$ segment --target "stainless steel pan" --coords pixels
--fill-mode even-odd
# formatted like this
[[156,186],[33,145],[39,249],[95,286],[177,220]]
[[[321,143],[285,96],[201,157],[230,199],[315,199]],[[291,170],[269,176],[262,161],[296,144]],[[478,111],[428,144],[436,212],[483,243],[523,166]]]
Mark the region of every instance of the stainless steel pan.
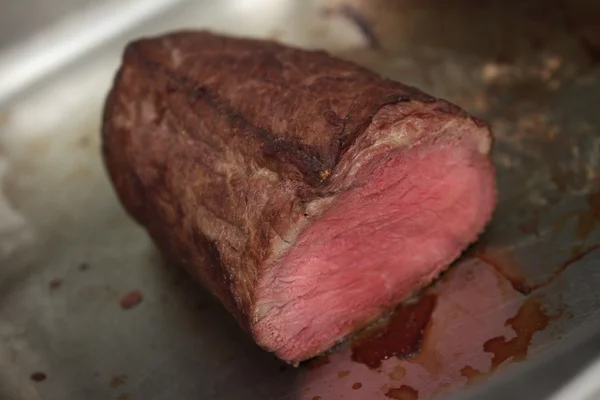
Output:
[[[600,280],[600,70],[596,61],[594,28],[583,18],[596,10],[584,1],[561,4],[551,1],[498,2],[448,1],[270,0],[184,1],[155,0],[94,3],[60,18],[32,38],[0,49],[0,399],[264,399],[509,398],[534,399],[594,391],[585,380],[564,386],[600,353],[599,324],[600,294],[595,290]],[[419,352],[409,359],[389,358],[376,370],[351,360],[351,348],[345,344],[311,367],[288,368],[256,347],[217,304],[182,272],[162,259],[141,228],[128,219],[114,196],[99,157],[99,121],[101,105],[126,42],[132,38],[182,27],[202,27],[239,35],[267,37],[303,47],[320,47],[438,96],[444,97],[489,120],[497,136],[494,156],[499,181],[500,203],[488,233],[427,292],[438,297]],[[128,310],[121,302],[131,291],[140,291],[141,302]]]

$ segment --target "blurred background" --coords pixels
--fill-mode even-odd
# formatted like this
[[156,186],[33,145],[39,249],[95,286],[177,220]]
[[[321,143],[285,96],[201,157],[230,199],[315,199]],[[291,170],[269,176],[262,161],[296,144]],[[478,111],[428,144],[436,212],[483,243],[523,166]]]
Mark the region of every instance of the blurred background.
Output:
[[[305,400],[415,398],[398,396],[418,392],[418,399],[545,399],[573,379],[600,354],[600,162],[600,0],[170,0],[3,0],[0,6],[0,399],[19,400],[253,399]],[[258,349],[204,290],[159,256],[143,231],[125,215],[110,186],[100,158],[100,119],[103,103],[126,43],[134,38],[189,27],[274,40],[305,48],[321,48],[389,77],[451,101],[489,122],[497,138],[492,156],[497,172],[500,200],[492,223],[480,242],[427,291],[440,297],[421,350],[410,359],[388,359],[378,371],[352,361],[349,347],[341,346],[323,363],[292,370]],[[597,377],[571,387],[552,400],[600,399]],[[143,293],[144,302],[126,313],[118,307],[121,296],[134,289]],[[500,357],[484,348],[490,341],[519,344]]]
[[3,0],[1,5],[0,18],[0,51],[15,42],[23,40],[36,32],[50,27],[55,23],[68,16],[68,14],[82,8],[88,7],[103,2],[102,0]]

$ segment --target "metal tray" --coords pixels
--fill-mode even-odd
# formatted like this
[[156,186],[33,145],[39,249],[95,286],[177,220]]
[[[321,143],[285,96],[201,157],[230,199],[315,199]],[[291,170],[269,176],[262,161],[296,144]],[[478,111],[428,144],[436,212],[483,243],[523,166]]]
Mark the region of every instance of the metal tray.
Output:
[[[0,399],[360,399],[507,398],[542,399],[561,387],[600,353],[599,324],[600,284],[600,72],[589,43],[552,1],[524,1],[509,7],[503,2],[436,1],[282,0],[173,1],[157,0],[106,3],[72,16],[31,41],[0,53]],[[320,47],[449,100],[490,121],[497,137],[493,156],[498,175],[500,202],[488,232],[427,292],[438,300],[423,335],[420,351],[406,359],[390,358],[374,369],[351,360],[352,347],[344,344],[326,357],[297,369],[285,366],[256,347],[222,308],[176,267],[163,260],[142,229],[126,216],[112,191],[99,156],[99,120],[102,103],[126,42],[132,38],[182,27],[202,27],[233,34],[269,38],[308,48]],[[139,291],[142,301],[130,309],[120,302],[131,291]]]

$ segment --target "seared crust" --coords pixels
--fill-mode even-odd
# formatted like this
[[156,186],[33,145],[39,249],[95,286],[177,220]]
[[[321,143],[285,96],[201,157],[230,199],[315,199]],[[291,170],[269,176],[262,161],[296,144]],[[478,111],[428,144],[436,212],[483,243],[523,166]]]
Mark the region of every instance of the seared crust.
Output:
[[276,241],[290,242],[288,231],[304,218],[308,224],[318,211],[306,206],[313,200],[332,196],[341,190],[332,177],[341,158],[371,123],[374,115],[386,105],[395,104],[407,115],[414,115],[428,105],[424,118],[470,118],[478,126],[484,126],[453,104],[431,97],[416,89],[383,78],[354,64],[334,58],[323,52],[305,51],[257,40],[227,38],[206,32],[189,31],[136,41],[128,46],[105,107],[102,132],[105,163],[121,201],[133,217],[144,226],[160,248],[204,283],[236,317],[242,326],[250,331],[254,318],[254,289]]

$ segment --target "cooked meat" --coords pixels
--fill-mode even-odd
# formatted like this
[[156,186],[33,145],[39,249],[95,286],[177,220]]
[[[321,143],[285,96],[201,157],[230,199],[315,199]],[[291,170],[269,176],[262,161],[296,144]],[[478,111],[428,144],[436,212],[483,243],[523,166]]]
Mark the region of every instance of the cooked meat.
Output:
[[204,284],[225,306],[260,346],[292,364],[319,354],[431,282],[481,233],[495,206],[495,178],[489,155],[492,139],[487,125],[453,105],[321,52],[304,51],[264,41],[224,37],[206,32],[186,31],[136,41],[128,46],[106,104],[103,122],[103,155],[112,181],[126,210],[145,227],[159,248]]

